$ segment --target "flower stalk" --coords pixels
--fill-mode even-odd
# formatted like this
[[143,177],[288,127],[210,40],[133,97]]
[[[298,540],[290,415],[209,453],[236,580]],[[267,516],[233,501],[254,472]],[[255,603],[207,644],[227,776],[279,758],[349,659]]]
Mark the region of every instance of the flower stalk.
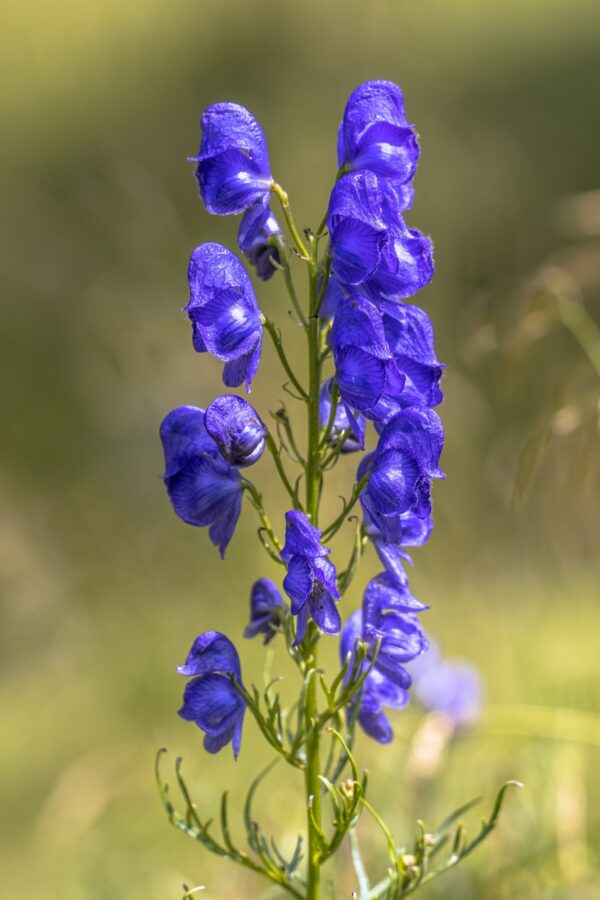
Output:
[[[262,830],[253,812],[255,793],[273,766],[263,768],[248,790],[243,817],[248,850],[237,847],[229,824],[228,793],[223,794],[220,813],[221,838],[215,836],[211,818],[202,820],[176,762],[176,777],[185,812],[178,812],[156,768],[161,798],[171,823],[213,853],[264,877],[298,900],[321,900],[321,869],[348,838],[362,899],[398,900],[453,866],[485,839],[495,826],[505,793],[501,790],[489,820],[469,844],[459,822],[448,860],[435,869],[430,861],[468,805],[461,807],[428,839],[420,822],[412,854],[400,849],[391,829],[366,797],[367,781],[353,757],[357,729],[384,745],[394,738],[387,710],[405,707],[413,679],[409,668],[428,653],[431,662],[414,691],[427,708],[444,710],[457,728],[472,720],[479,698],[477,673],[444,662],[431,649],[419,617],[428,607],[412,595],[404,568],[408,547],[423,546],[432,530],[432,479],[445,477],[438,464],[445,436],[435,408],[441,401],[442,365],[435,356],[432,325],[425,311],[406,301],[428,283],[434,273],[431,240],[405,223],[419,151],[415,130],[406,120],[402,91],[384,81],[362,84],[350,97],[338,136],[338,171],[327,209],[316,232],[296,226],[287,192],[271,175],[266,139],[252,113],[237,104],[216,104],[204,112],[196,173],[205,209],[216,215],[242,214],[237,245],[260,281],[282,276],[296,318],[306,337],[306,374],[298,377],[287,355],[276,320],[262,314],[248,273],[235,254],[221,244],[205,243],[193,250],[188,271],[193,348],[221,360],[225,386],[250,388],[258,369],[265,331],[271,339],[287,381],[282,388],[299,402],[306,421],[306,446],[300,450],[293,418],[283,404],[272,414],[276,432],[271,433],[249,401],[228,392],[206,407],[178,407],[164,418],[160,433],[165,455],[164,482],[174,511],[187,524],[206,529],[223,557],[235,531],[244,496],[259,515],[258,539],[272,562],[285,570],[281,590],[269,577],[258,578],[250,591],[250,618],[243,637],[283,641],[301,676],[297,699],[288,710],[278,692],[278,678],[265,677],[266,688],[243,684],[241,659],[232,641],[218,630],[197,636],[179,673],[187,679],[180,716],[203,731],[205,751],[215,754],[230,744],[236,759],[240,751],[245,713],[251,714],[269,751],[303,776],[306,829],[288,858]],[[321,531],[319,509],[327,473],[344,457],[364,451],[367,422],[373,422],[377,448],[362,457],[340,514]],[[291,506],[285,514],[285,539],[280,541],[260,492],[247,473],[267,449]],[[354,830],[364,809],[383,832],[388,854],[388,877],[372,890]],[[342,621],[340,610],[368,544],[372,544],[384,570],[367,584],[361,605]],[[349,521],[354,534],[346,568],[337,573],[328,544]],[[340,666],[331,677],[318,666],[320,640],[339,635]],[[304,305],[293,282],[291,261],[306,267],[308,296]],[[278,198],[290,238],[289,245],[269,204]]]

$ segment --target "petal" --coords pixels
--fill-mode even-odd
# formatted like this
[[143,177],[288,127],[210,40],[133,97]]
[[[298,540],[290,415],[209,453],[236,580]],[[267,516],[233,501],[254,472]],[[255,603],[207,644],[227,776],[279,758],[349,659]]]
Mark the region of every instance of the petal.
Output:
[[330,247],[332,271],[343,285],[359,285],[373,273],[380,261],[382,249],[386,239],[385,230],[376,228],[366,222],[356,219],[344,218],[331,228],[331,243]]
[[164,478],[168,478],[181,470],[193,457],[205,452],[214,454],[215,448],[214,441],[207,432],[204,423],[204,411],[200,408],[189,406],[182,406],[171,411],[164,419],[160,427],[160,436],[163,446],[165,458],[165,467]]
[[373,468],[370,479],[364,494],[366,508],[382,516],[393,516],[407,511],[413,502],[416,482],[420,474],[418,463],[413,456],[401,451],[391,450],[378,455],[377,463]]
[[240,150],[255,163],[259,170],[265,174],[269,174],[269,162],[267,145],[264,134],[258,122],[249,110],[238,104],[227,102],[222,102],[210,106],[204,112],[201,119],[202,136],[199,159],[205,159],[233,148]]
[[285,516],[286,524],[285,544],[281,552],[281,557],[286,563],[295,555],[311,558],[328,555],[331,551],[322,545],[320,541],[322,532],[313,525],[305,514],[298,510],[292,510],[287,512]]
[[402,184],[413,178],[417,167],[420,151],[416,134],[411,127],[394,125],[381,122],[372,125],[364,133],[358,142],[355,154],[346,166],[351,170],[369,169],[377,175],[395,179]]
[[184,692],[184,702],[178,714],[188,721],[192,721],[209,734],[216,734],[230,727],[239,712],[243,702],[233,685],[231,679],[225,675],[210,673],[205,675],[197,676],[187,683]]
[[321,631],[330,634],[339,634],[341,627],[341,620],[339,612],[331,594],[326,590],[321,591],[313,591],[309,603],[310,613],[313,620]]
[[294,556],[288,564],[288,571],[283,581],[283,586],[284,590],[291,600],[291,613],[296,616],[306,603],[309,597],[313,583],[311,566],[308,560],[298,556]]
[[225,554],[226,549],[234,533],[241,510],[242,501],[241,490],[234,498],[230,504],[221,508],[218,516],[210,526],[209,531],[209,536],[212,543],[219,549],[222,560]]
[[218,458],[214,459],[206,455],[191,459],[181,471],[166,479],[167,491],[176,514],[189,524],[199,527],[210,525],[221,518],[225,511],[228,515],[235,498],[241,496],[241,483],[239,473]]
[[388,610],[397,610],[401,612],[421,612],[429,608],[414,597],[409,589],[406,577],[400,582],[388,573],[382,573],[368,583],[363,596],[363,613],[366,621],[374,621],[376,617]]
[[334,565],[326,558],[322,557],[318,557],[311,561],[313,572],[313,587],[317,581],[321,585],[334,597],[339,599],[339,594],[336,582],[336,570]]
[[231,149],[198,162],[195,173],[203,203],[209,213],[222,215],[242,213],[256,202],[269,197],[272,180],[270,175],[263,174],[258,166],[241,150]]
[[365,298],[358,295],[343,298],[339,304],[333,324],[331,336],[331,343],[334,354],[346,346],[355,346],[378,358],[391,360],[392,354],[386,338],[381,314],[375,305]]
[[305,635],[308,623],[309,613],[309,608],[307,604],[305,604],[298,614],[296,622],[296,633],[294,642],[292,646],[295,647],[301,643]]
[[402,91],[397,85],[389,81],[373,80],[361,84],[350,96],[346,106],[338,137],[338,160],[340,168],[354,157],[361,139],[370,127],[379,122],[402,126],[408,126],[406,118]]
[[380,263],[374,275],[363,283],[365,292],[374,302],[380,303],[382,309],[389,312],[392,307],[391,301],[408,298],[416,293],[429,283],[434,275],[433,246],[429,238],[416,231],[395,228],[390,230],[387,243],[382,249]]
[[260,360],[262,345],[262,332],[260,332],[255,345],[246,353],[226,363],[222,376],[224,384],[229,387],[238,387],[245,381],[246,392],[250,393],[252,381],[256,374]]
[[247,300],[238,290],[231,289],[216,293],[204,306],[188,309],[188,315],[200,331],[207,350],[219,359],[229,362],[253,350],[262,332],[262,322],[258,308]]
[[386,376],[386,362],[371,355],[359,348],[346,346],[335,354],[336,372],[336,377],[343,400],[351,407],[363,412],[367,412],[375,406],[385,386]]
[[249,208],[244,214],[240,223],[237,239],[240,250],[244,253],[248,253],[253,243],[258,240],[265,225],[270,216],[274,219],[270,211],[268,197],[263,197]]
[[362,609],[354,611],[345,624],[342,633],[340,643],[340,659],[343,664],[349,652],[354,656],[354,651],[356,640],[362,636]]
[[239,681],[240,675],[240,665],[238,653],[232,642],[222,633],[215,631],[207,631],[197,637],[194,642],[184,665],[177,668],[178,672],[185,676],[195,676],[211,672],[232,672]]
[[236,295],[244,298],[248,307],[258,309],[253,287],[249,277],[242,264],[232,251],[217,242],[206,242],[196,247],[192,253],[188,268],[188,279],[190,290],[190,300],[184,311],[188,312],[193,309],[204,306],[222,292],[233,290]]
[[391,725],[383,712],[373,713],[361,709],[358,716],[358,721],[365,733],[377,741],[382,744],[390,743],[394,737],[394,733]]
[[439,467],[439,459],[443,448],[444,436],[443,428],[440,418],[433,410],[414,407],[410,407],[396,414],[386,425],[381,434],[377,451],[379,455],[390,449],[396,449],[406,453],[410,453],[418,462],[420,470],[432,477],[443,478],[444,474]]

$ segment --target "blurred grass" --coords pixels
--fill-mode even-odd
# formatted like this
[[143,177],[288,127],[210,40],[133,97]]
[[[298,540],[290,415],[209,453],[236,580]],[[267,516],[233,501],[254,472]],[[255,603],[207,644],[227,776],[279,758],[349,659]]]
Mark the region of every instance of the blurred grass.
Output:
[[[509,801],[505,821],[484,850],[423,897],[584,899],[598,897],[598,726],[600,683],[597,675],[599,498],[597,386],[593,370],[572,335],[557,323],[553,296],[564,289],[598,321],[598,234],[591,191],[599,187],[600,7],[590,2],[429,3],[317,4],[150,2],[7,2],[2,5],[0,105],[3,112],[0,373],[5,388],[1,483],[2,647],[2,886],[7,898],[32,893],[49,899],[178,897],[181,880],[207,884],[207,899],[257,897],[262,886],[206,855],[167,828],[152,783],[153,752],[162,744],[183,755],[206,811],[215,811],[221,784],[238,796],[263,759],[256,733],[248,722],[241,762],[202,754],[199,735],[174,716],[182,686],[173,670],[197,632],[214,627],[240,634],[251,580],[269,571],[255,541],[253,518],[245,512],[224,566],[203,535],[175,520],[162,493],[157,426],[166,410],[182,403],[205,404],[221,390],[219,366],[192,353],[183,306],[188,251],[203,239],[233,243],[235,224],[203,213],[185,156],[197,148],[199,112],[210,102],[232,98],[251,107],[266,129],[275,173],[290,192],[301,224],[319,221],[335,167],[335,130],[349,91],[364,78],[385,77],[401,83],[424,149],[410,223],[434,235],[438,276],[421,298],[435,322],[439,354],[447,362],[445,482],[437,486],[435,537],[419,555],[412,579],[416,594],[432,605],[427,625],[449,655],[472,658],[486,676],[488,707],[480,727],[454,744],[431,779],[410,778],[404,769],[422,722],[415,709],[395,716],[398,740],[390,749],[359,743],[376,798],[406,840],[418,815],[435,824],[451,807],[514,776],[527,788]],[[262,793],[267,823],[287,829],[284,847],[302,823],[298,787],[279,773]],[[267,350],[252,398],[266,412],[280,378]],[[276,279],[260,291],[264,308],[284,321],[286,306]],[[334,510],[354,464],[331,478],[328,507]],[[244,670],[260,680],[261,650],[243,645]],[[279,522],[285,500],[271,487],[268,498]],[[375,831],[360,827],[368,855],[375,854]],[[370,556],[348,605],[375,567]],[[268,481],[267,462],[256,467],[256,481]],[[346,859],[338,875],[349,892]],[[346,537],[335,548],[343,560]]]

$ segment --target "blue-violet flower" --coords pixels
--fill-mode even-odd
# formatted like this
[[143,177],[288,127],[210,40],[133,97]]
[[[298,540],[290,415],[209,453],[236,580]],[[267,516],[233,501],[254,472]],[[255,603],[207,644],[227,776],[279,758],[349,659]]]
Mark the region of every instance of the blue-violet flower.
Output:
[[198,155],[189,159],[197,162],[196,173],[200,194],[208,212],[221,215],[241,213],[257,202],[268,203],[272,181],[267,146],[263,131],[254,116],[244,107],[234,103],[225,102],[212,105],[205,110],[201,118],[202,137]]
[[263,644],[269,643],[276,634],[279,627],[283,620],[287,607],[276,585],[269,578],[261,578],[255,582],[252,588],[250,599],[250,621],[244,632],[244,637],[251,638],[261,633],[264,637]]
[[237,387],[245,381],[248,392],[259,363],[262,340],[262,318],[250,279],[241,263],[231,251],[217,243],[204,243],[193,250],[188,269],[190,300],[184,310],[192,322],[194,347],[197,352],[208,352],[224,362],[223,381],[228,387]]
[[402,91],[396,84],[386,81],[370,81],[362,84],[350,95],[338,133],[338,165],[348,171],[367,169],[379,175],[394,178],[401,182],[409,181],[413,177],[419,157],[419,147],[414,129],[406,120]]
[[331,550],[322,545],[320,540],[322,532],[312,525],[304,513],[296,510],[286,512],[286,527],[285,544],[280,554],[288,569],[283,585],[285,591],[291,599],[291,613],[297,617],[295,646],[302,642],[310,616],[321,631],[331,634],[339,633],[341,626],[341,619],[334,599],[340,599],[336,583],[336,571],[334,566],[327,558]]
[[216,753],[231,741],[235,759],[239,754],[244,716],[246,705],[234,684],[232,678],[241,685],[241,674],[239,658],[233,643],[221,632],[209,631],[198,636],[194,642],[184,665],[178,667],[178,672],[192,680],[187,683],[184,693],[183,705],[178,714],[186,720],[194,722],[205,733],[204,746],[209,753]]
[[163,477],[171,503],[177,515],[189,524],[200,527],[209,527],[209,536],[213,544],[219,547],[222,557],[232,536],[241,510],[242,484],[239,472],[223,460],[213,439],[206,430],[204,423],[204,409],[184,405],[167,414],[161,425],[160,434],[165,456],[165,471]]

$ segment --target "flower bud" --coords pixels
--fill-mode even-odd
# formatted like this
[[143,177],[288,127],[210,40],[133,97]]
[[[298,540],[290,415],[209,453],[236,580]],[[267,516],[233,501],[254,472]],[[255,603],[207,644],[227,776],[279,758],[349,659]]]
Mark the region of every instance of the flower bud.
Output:
[[223,395],[211,403],[206,410],[204,422],[207,431],[215,442],[222,456],[230,465],[241,468],[251,465],[259,459],[263,452],[266,442],[267,429],[252,406],[245,400],[234,395]]

